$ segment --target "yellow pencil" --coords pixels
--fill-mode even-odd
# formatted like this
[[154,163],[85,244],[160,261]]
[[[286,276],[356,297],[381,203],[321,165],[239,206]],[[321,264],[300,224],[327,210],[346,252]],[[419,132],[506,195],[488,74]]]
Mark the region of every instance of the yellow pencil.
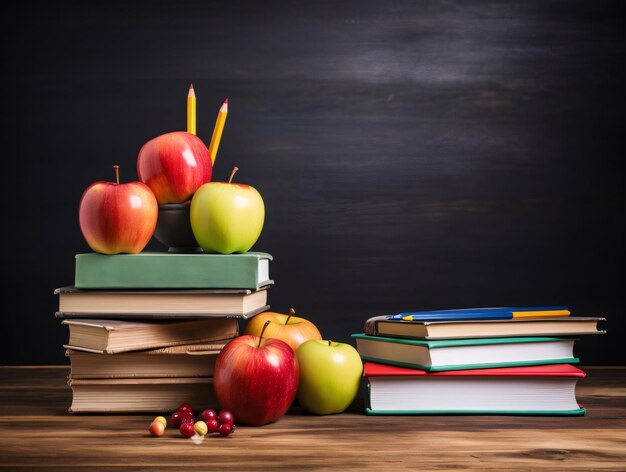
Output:
[[196,98],[194,89],[191,83],[187,99],[187,132],[191,134],[196,134]]
[[209,147],[209,153],[214,164],[221,137],[225,123],[228,112],[228,100],[227,98],[219,110],[213,133]]
[[564,309],[562,310],[547,310],[529,311],[513,311],[512,314],[513,319],[524,318],[530,318],[553,317],[566,317],[571,314],[569,310]]

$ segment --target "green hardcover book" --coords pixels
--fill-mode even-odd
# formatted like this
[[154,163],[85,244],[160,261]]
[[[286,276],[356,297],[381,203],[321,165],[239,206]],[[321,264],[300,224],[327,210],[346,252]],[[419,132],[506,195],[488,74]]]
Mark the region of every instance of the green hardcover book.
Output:
[[557,364],[572,364],[580,362],[572,353],[576,338],[558,337],[530,337],[484,338],[446,340],[419,340],[373,336],[360,333],[351,335],[356,341],[356,347],[363,360],[379,363],[422,369],[429,372],[470,369]]
[[247,289],[256,290],[274,284],[269,274],[269,264],[272,259],[271,254],[260,252],[250,252],[242,254],[187,254],[144,252],[137,254],[126,254],[106,255],[95,253],[77,254],[75,258],[75,287],[81,289]]

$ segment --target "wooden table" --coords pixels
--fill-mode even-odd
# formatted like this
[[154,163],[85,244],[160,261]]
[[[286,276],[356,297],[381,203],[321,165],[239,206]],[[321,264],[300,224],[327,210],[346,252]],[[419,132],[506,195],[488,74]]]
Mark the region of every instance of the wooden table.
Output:
[[162,438],[151,438],[146,430],[152,415],[72,415],[67,412],[71,394],[66,382],[68,367],[0,367],[0,468],[14,470],[113,470],[117,471],[210,469],[255,470],[392,470],[457,469],[495,470],[512,469],[535,470],[541,468],[568,470],[626,470],[626,368],[584,368],[589,376],[578,384],[577,397],[588,410],[586,417],[429,416],[369,417],[362,414],[362,402],[358,399],[348,412],[338,415],[319,417],[307,415],[295,408],[276,423],[260,427],[240,427],[233,436],[226,438],[208,437],[199,445],[183,438],[171,427]]

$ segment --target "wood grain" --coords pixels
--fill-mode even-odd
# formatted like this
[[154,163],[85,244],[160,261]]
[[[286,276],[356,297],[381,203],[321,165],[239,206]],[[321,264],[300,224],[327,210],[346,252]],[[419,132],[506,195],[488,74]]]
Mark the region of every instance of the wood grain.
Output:
[[438,416],[370,417],[363,415],[360,397],[344,414],[320,417],[307,415],[295,407],[276,423],[260,427],[241,427],[229,438],[207,437],[200,446],[184,439],[171,427],[162,438],[151,438],[146,429],[152,417],[145,415],[72,415],[67,412],[71,393],[65,382],[68,371],[65,367],[2,367],[0,371],[0,468],[11,470],[111,470],[130,471],[200,469],[267,470],[424,470],[431,469],[508,470],[560,469],[565,470],[624,470],[626,456],[626,367],[604,368],[584,367],[589,376],[580,382],[576,395],[589,411],[585,417]]

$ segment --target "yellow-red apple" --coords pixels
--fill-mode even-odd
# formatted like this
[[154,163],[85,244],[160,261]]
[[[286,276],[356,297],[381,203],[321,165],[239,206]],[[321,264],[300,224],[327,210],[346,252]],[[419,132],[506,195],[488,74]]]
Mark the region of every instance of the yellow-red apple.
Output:
[[273,321],[266,329],[265,336],[271,338],[279,339],[285,342],[295,351],[301,343],[311,339],[317,339],[321,341],[322,337],[317,327],[310,321],[306,319],[294,316],[295,311],[292,307],[287,315],[274,312],[267,312],[261,313],[251,318],[248,322],[245,328],[244,334],[259,336],[267,320]]
[[138,181],[119,184],[119,167],[115,164],[116,182],[99,181],[92,184],[83,192],[79,206],[79,223],[81,231],[88,245],[93,251],[104,254],[133,253],[138,253],[142,251],[149,241],[155,229],[158,216],[158,205],[155,197],[151,190],[143,183]]

